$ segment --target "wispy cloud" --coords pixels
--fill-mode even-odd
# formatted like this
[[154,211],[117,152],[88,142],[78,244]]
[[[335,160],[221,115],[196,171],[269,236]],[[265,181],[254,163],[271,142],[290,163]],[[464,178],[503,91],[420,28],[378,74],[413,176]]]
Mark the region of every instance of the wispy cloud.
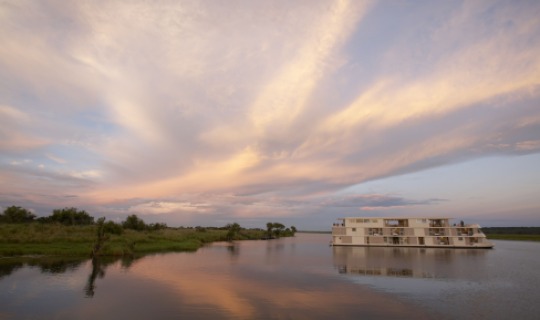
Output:
[[410,206],[414,206],[435,204],[445,200],[441,199],[431,199],[419,200],[405,199],[401,197],[393,195],[373,194],[363,194],[359,195],[351,195],[339,198],[332,198],[323,202],[323,206],[336,207],[342,207],[359,208],[362,210],[373,210],[377,208],[398,208]]
[[436,196],[394,198],[370,192],[337,201],[340,190],[369,181],[496,154],[517,155],[539,153],[540,119],[539,99],[540,77],[539,4],[513,1],[433,4],[337,1],[198,3],[171,0],[152,5],[143,1],[82,1],[71,3],[20,1],[4,1],[0,6],[0,151],[0,192],[38,203],[45,195],[64,204],[60,194],[75,194],[79,203],[100,208],[122,205],[121,213],[259,217],[311,214],[334,208],[386,208],[439,204]]

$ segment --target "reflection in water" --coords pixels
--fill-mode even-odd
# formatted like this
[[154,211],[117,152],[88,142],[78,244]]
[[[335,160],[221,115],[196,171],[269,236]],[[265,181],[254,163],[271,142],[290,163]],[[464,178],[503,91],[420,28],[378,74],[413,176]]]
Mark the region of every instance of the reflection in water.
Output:
[[106,275],[105,274],[106,265],[102,263],[101,259],[99,258],[94,257],[93,259],[92,257],[92,271],[89,276],[88,279],[87,284],[84,289],[85,293],[86,293],[86,297],[93,297],[95,293],[95,281],[97,277],[102,278]]
[[234,259],[239,257],[240,252],[240,248],[237,243],[231,242],[233,243],[228,243],[227,248],[227,249],[230,254],[231,258],[233,258]]
[[[37,268],[44,274],[62,274],[68,272],[74,272],[90,259],[55,257],[40,257],[38,258],[8,258],[0,259],[0,278],[11,275],[14,272],[24,267]],[[96,279],[104,279],[107,267],[121,260],[121,268],[128,269],[136,259],[132,257],[98,257],[91,259],[91,270],[84,288],[85,296],[91,298],[95,295],[96,284],[95,286]],[[139,256],[137,259],[143,258]]]
[[22,258],[16,257],[14,258],[4,258],[0,259],[0,278],[10,275],[17,270],[26,266],[31,267],[39,268],[42,273],[59,274],[75,270],[88,259],[59,257],[50,257],[28,258],[29,257]]
[[397,269],[399,268],[372,268],[368,269],[351,267],[345,266],[338,266],[338,270],[340,274],[354,274],[372,276],[384,276],[403,277],[426,278],[431,278],[435,277],[431,274],[422,272],[415,272],[414,270],[405,268]]
[[[320,319],[361,317],[372,318],[403,319],[403,315],[417,319],[427,318],[422,310],[417,310],[395,300],[342,280],[337,280],[331,272],[330,250],[325,237],[316,237],[320,242],[295,243],[296,239],[280,239],[265,241],[244,241],[233,244],[227,243],[217,243],[201,249],[192,255],[182,254],[163,255],[156,259],[146,259],[130,270],[130,274],[139,279],[151,279],[154,286],[167,288],[167,294],[181,310],[176,310],[182,317],[202,319],[218,318],[223,319]],[[161,297],[159,302],[164,313],[167,307]]]
[[21,268],[25,265],[22,261],[13,261],[10,259],[0,259],[0,279],[3,279],[2,278],[10,275],[15,271]]
[[410,301],[427,310],[436,310],[449,319],[537,319],[540,312],[540,306],[537,302],[540,283],[540,259],[538,255],[539,244],[531,242],[497,241],[495,250],[420,248],[362,247],[332,247],[334,267],[340,276],[354,283],[388,293],[400,298]]
[[120,261],[123,269],[127,269],[132,266],[133,262],[137,260],[142,258],[142,256],[135,258],[131,256],[127,256],[125,257],[95,257],[91,259],[91,263],[92,267],[91,271],[88,277],[87,283],[84,289],[87,298],[91,298],[94,296],[96,287],[95,282],[97,278],[102,279],[105,277],[106,270],[109,266],[114,264],[119,261]]
[[450,278],[461,270],[464,265],[472,262],[478,265],[486,254],[486,250],[466,249],[415,248],[369,247],[355,247],[335,246],[333,249],[333,255],[334,265],[340,274],[349,274],[367,276],[403,277],[416,278]]
[[401,248],[329,247],[327,235],[298,234],[296,238],[279,239],[268,241],[251,241],[214,243],[192,253],[155,254],[143,257],[135,263],[132,259],[103,258],[98,260],[54,259],[0,259],[0,319],[179,319],[351,319],[356,318],[379,319],[503,319],[507,318],[536,319],[540,311],[537,301],[540,284],[538,243],[497,243],[496,250],[480,250]]

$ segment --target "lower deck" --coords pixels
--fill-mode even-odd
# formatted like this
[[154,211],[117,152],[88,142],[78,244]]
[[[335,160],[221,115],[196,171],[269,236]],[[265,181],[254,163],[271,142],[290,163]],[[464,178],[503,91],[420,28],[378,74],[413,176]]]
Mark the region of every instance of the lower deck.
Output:
[[445,248],[468,249],[489,249],[493,248],[493,245],[470,245],[466,246],[452,245],[405,245],[383,244],[377,244],[379,245],[371,244],[340,244],[330,243],[331,246],[345,246],[368,247],[402,247],[425,248]]
[[427,236],[387,236],[367,236],[363,237],[357,236],[339,236],[334,235],[332,240],[331,245],[336,246],[357,246],[380,247],[424,247],[447,248],[492,248],[493,244],[484,237],[451,237],[439,236],[435,237]]

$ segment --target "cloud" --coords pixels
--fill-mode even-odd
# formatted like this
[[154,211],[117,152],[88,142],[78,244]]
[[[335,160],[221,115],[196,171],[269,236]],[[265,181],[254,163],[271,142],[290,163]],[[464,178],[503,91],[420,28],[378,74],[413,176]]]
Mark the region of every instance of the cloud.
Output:
[[516,146],[516,150],[521,151],[536,151],[540,150],[540,140],[528,140],[526,141],[522,141],[517,143]]
[[52,160],[57,163],[62,164],[68,163],[67,162],[66,160],[59,157],[55,156],[51,154],[46,154],[46,157]]
[[177,202],[153,201],[140,204],[133,206],[128,209],[129,212],[144,214],[167,214],[180,212],[184,211],[193,212],[204,212],[208,211],[209,205],[204,203]]
[[329,61],[336,60],[331,55],[341,43],[349,36],[362,13],[367,8],[355,8],[353,4],[348,1],[337,1],[332,4],[327,12],[323,13],[319,22],[313,27],[315,28],[302,43],[293,59],[280,68],[274,78],[265,86],[252,107],[251,119],[257,133],[267,135],[267,130],[274,127],[270,132],[273,135],[279,134],[282,129],[290,127],[297,117],[305,112],[306,104],[321,77],[329,71],[327,66]]
[[439,199],[413,200],[391,195],[373,194],[362,194],[360,195],[350,195],[339,198],[332,198],[323,202],[323,206],[332,207],[344,207],[359,208],[362,210],[374,210],[378,208],[397,208],[411,206],[428,205],[435,204],[445,200]]
[[19,152],[39,148],[44,146],[49,142],[48,140],[30,133],[24,131],[24,127],[32,126],[35,122],[29,115],[13,107],[5,105],[0,105],[0,118],[2,118],[2,125],[0,128],[0,150],[7,152]]
[[[303,208],[312,213],[330,204],[343,209],[347,203],[362,208],[438,205],[438,201],[401,199],[371,194],[338,200],[336,194],[343,189],[369,181],[498,154],[520,155],[540,152],[540,112],[538,108],[540,81],[540,45],[538,38],[540,6],[534,3],[492,2],[430,4],[398,3],[374,3],[338,0],[285,3],[241,1],[227,4],[166,1],[154,4],[138,1],[128,4],[121,1],[83,1],[69,4],[10,1],[0,4],[0,82],[0,137],[1,193],[11,190],[23,200],[26,194],[75,194],[97,208],[123,203],[120,211],[167,215],[212,214],[217,211],[229,216],[299,215]],[[32,165],[21,163],[25,159],[33,160]],[[437,194],[420,199],[437,199]]]

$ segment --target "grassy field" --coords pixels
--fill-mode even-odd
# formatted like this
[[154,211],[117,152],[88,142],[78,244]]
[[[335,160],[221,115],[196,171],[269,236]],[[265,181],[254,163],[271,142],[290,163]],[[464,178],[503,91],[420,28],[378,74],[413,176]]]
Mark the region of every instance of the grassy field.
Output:
[[540,241],[540,235],[517,234],[516,234],[488,234],[486,235],[488,239],[499,240],[511,240],[530,241]]
[[[97,238],[95,225],[87,226],[66,226],[55,224],[30,223],[32,224],[0,224],[0,256],[43,255],[72,256],[90,256]],[[117,256],[176,251],[194,251],[207,243],[226,240],[227,230],[201,229],[181,228],[183,229],[167,228],[162,230],[148,231],[140,231],[126,230],[120,235],[108,235],[108,239],[99,254],[104,256]],[[236,239],[260,239],[265,231],[242,229]]]

